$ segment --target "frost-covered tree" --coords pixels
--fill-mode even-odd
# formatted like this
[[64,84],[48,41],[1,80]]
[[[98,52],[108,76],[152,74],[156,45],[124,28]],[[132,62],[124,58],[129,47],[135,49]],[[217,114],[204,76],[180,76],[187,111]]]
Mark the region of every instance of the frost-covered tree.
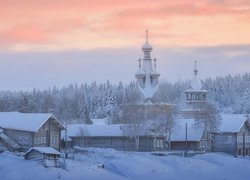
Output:
[[144,105],[140,104],[127,104],[122,106],[122,123],[124,123],[123,130],[124,135],[129,136],[129,137],[134,139],[135,141],[135,150],[137,151],[139,147],[140,137],[141,136],[154,134],[155,138],[159,136],[164,137],[168,140],[171,134],[171,131],[174,125],[173,112],[173,107],[171,106],[166,106],[162,104],[148,104]]
[[[204,129],[205,137],[208,143],[207,144],[209,147],[211,140],[209,135],[211,132],[215,132],[218,128],[221,122],[221,118],[219,113],[215,106],[214,105],[209,103],[206,103],[200,106],[199,112],[196,112],[195,117],[195,125]],[[206,148],[208,148],[207,146]]]
[[[14,111],[40,113],[45,112],[52,112],[59,120],[73,123],[80,122],[85,122],[86,117],[93,118],[109,118],[111,122],[119,123],[118,119],[122,104],[137,103],[141,102],[141,95],[135,82],[133,81],[127,84],[122,84],[121,81],[118,85],[108,82],[98,84],[94,82],[90,84],[81,84],[80,86],[71,84],[61,88],[55,87],[44,90],[35,89],[29,92],[17,91],[0,91],[0,111]],[[229,75],[224,77],[210,78],[204,79],[202,82],[204,89],[208,90],[208,101],[218,105],[220,111],[223,111],[229,113],[238,113],[249,114],[250,110],[249,102],[250,76],[250,72],[242,75]],[[161,93],[161,95],[156,93],[155,102],[163,102],[176,104],[180,109],[185,99],[183,96],[187,86],[187,81],[180,81],[173,83],[164,81],[160,83],[160,87],[164,90],[165,94]],[[86,111],[88,115],[86,116]]]

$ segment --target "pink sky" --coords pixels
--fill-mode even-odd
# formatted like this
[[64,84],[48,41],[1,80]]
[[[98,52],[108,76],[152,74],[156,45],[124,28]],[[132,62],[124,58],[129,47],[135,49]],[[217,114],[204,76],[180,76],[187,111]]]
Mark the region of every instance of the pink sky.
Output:
[[250,25],[250,0],[146,0],[52,0],[0,0],[0,47],[9,50],[34,50],[38,51],[47,50],[84,49],[109,48],[118,47],[137,47],[141,44],[145,29],[148,28],[150,33],[150,37],[156,47],[183,46],[206,46],[236,44],[246,44],[250,43],[250,37],[249,33]]
[[82,83],[95,81],[104,83],[107,79],[116,83],[120,81],[128,82],[135,79],[134,74],[138,69],[137,59],[143,56],[141,47],[145,41],[145,30],[149,29],[149,40],[154,49],[151,56],[158,58],[158,69],[161,74],[160,79],[175,82],[181,79],[186,80],[192,78],[194,60],[198,61],[200,78],[212,77],[249,72],[250,62],[250,0],[0,0],[0,79],[1,89],[18,89],[45,88],[55,85],[63,86],[72,83]]

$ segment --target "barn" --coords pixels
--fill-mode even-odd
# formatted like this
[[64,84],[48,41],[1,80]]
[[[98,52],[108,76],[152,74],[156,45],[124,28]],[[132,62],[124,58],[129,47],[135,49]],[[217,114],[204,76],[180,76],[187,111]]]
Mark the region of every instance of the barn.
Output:
[[[129,151],[135,151],[135,139],[124,134],[122,128],[127,125],[121,124],[112,124],[108,125],[106,124],[100,125],[72,124],[67,126],[67,136],[72,140],[69,144],[72,149],[74,145],[75,146],[87,147],[108,148],[113,148],[118,150]],[[150,135],[143,134],[139,136],[139,146],[138,151],[143,151],[164,150],[164,137],[157,137]],[[64,132],[61,134],[64,135]]]

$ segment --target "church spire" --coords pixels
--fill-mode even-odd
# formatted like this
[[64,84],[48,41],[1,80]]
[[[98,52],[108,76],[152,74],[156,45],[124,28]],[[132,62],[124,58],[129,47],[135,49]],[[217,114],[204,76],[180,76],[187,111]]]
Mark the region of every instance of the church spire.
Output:
[[195,59],[195,66],[194,71],[194,75],[197,75],[198,73],[197,65],[197,61]]
[[[140,90],[144,96],[146,100],[151,99],[158,88],[158,79],[160,75],[156,70],[156,61],[158,60],[154,59],[152,60],[151,56],[151,52],[153,49],[152,47],[149,43],[149,34],[147,29],[146,28],[145,35],[145,40],[146,40],[143,46],[142,45],[142,49],[144,56],[143,58],[138,60],[139,64],[139,69],[135,75],[137,79],[138,85],[138,86]],[[154,60],[154,65],[153,63]]]

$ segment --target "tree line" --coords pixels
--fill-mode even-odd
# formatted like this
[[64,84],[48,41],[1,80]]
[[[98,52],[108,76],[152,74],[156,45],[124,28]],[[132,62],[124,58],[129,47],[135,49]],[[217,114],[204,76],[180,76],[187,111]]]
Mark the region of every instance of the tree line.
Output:
[[[82,85],[72,84],[61,88],[55,87],[44,90],[34,89],[31,91],[0,91],[0,111],[2,112],[17,111],[25,113],[53,113],[60,121],[67,121],[70,123],[91,123],[90,118],[108,118],[111,122],[115,122],[118,118],[122,104],[133,103],[140,103],[141,95],[134,80],[125,85],[121,82],[117,84],[111,84],[108,80],[107,82],[98,84],[94,82],[90,84],[80,84]],[[202,80],[202,82],[204,89],[208,90],[208,98],[210,102],[217,105],[219,111],[234,113],[239,113],[250,114],[250,73],[246,73],[242,75],[228,75],[224,77],[209,78]],[[160,95],[156,95],[155,100],[160,101],[177,104],[178,109],[185,106],[185,91],[189,83],[188,81],[180,81],[173,83],[162,81],[159,86],[161,91],[165,92]]]

